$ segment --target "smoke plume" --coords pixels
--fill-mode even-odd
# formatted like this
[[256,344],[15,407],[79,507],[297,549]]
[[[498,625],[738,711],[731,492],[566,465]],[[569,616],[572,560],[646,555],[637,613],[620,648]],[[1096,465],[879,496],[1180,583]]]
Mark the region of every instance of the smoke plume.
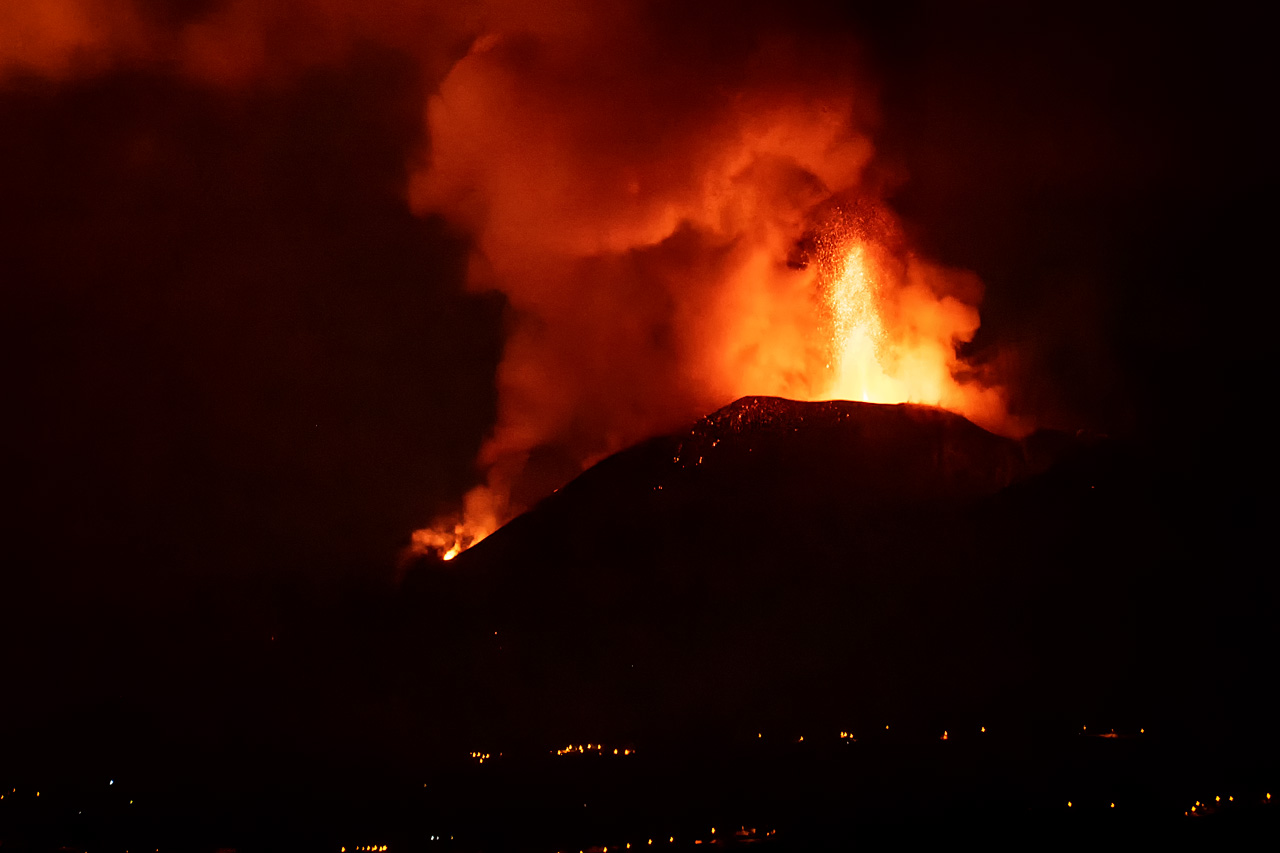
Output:
[[[469,286],[502,291],[511,302],[511,328],[498,378],[499,420],[480,457],[489,481],[468,497],[468,509],[499,521],[559,484],[583,465],[654,433],[670,430],[743,394],[772,394],[803,399],[837,396],[886,402],[910,400],[949,406],[994,429],[1020,430],[1006,415],[1000,392],[977,382],[956,358],[956,346],[975,334],[981,286],[975,277],[916,257],[899,233],[872,178],[875,96],[857,62],[857,45],[747,19],[700,29],[652,4],[604,12],[571,3],[567,13],[487,31],[451,70],[426,108],[432,151],[412,181],[411,200],[419,211],[441,211],[475,238]],[[465,515],[421,534],[419,546],[450,556],[493,528]]]
[[413,58],[432,92],[424,106],[427,146],[410,166],[406,194],[415,211],[443,215],[472,242],[468,287],[506,295],[510,326],[497,378],[498,418],[477,462],[486,482],[466,496],[462,510],[416,535],[417,548],[451,557],[600,457],[748,394],[932,403],[952,408],[993,429],[1018,433],[998,388],[985,384],[955,353],[977,331],[981,282],[914,253],[889,209],[875,157],[876,94],[859,48],[843,26],[826,26],[823,10],[749,2],[731,10],[671,3],[499,0],[461,4],[324,0],[279,5],[240,0],[180,3],[161,0],[14,0],[0,11],[0,78],[27,75],[66,79],[119,67],[159,68],[218,88],[277,84],[318,65],[340,64],[362,46],[373,45]]

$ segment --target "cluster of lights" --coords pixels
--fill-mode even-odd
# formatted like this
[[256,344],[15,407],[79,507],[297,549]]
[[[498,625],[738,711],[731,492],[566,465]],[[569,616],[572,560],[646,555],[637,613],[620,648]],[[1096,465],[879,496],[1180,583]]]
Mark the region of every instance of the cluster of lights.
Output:
[[[1089,735],[1087,726],[1082,726],[1080,732],[1092,737],[1113,738],[1120,738],[1128,736],[1117,733],[1114,727],[1105,733]],[[853,733],[848,731],[839,731],[839,738],[843,740],[856,741],[857,739]],[[949,730],[944,730],[939,739],[944,740],[950,739]],[[978,733],[983,734],[987,733],[987,728],[983,725],[978,727]],[[794,739],[797,743],[805,741],[805,737],[801,736]],[[1145,735],[1145,728],[1138,728],[1138,734]],[[762,739],[764,734],[758,731],[757,738]],[[890,725],[883,726],[886,731],[890,730]]]
[[475,751],[469,753],[469,757],[481,764],[482,764],[487,760],[492,759],[491,753],[479,752],[473,752]]
[[[839,731],[839,739],[848,742],[856,742],[857,738],[851,731]],[[950,736],[948,730],[944,730],[939,740],[949,740]],[[801,743],[805,741],[805,736],[797,736],[795,743]],[[985,734],[987,730],[984,726],[979,726],[979,733]],[[757,732],[757,739],[763,739],[763,732]],[[890,726],[886,725],[884,730],[889,730]]]
[[[352,851],[379,851],[388,851],[388,845],[365,845],[363,846],[356,846],[352,848]],[[346,853],[347,848],[344,846],[340,848],[340,853]]]
[[[1103,733],[1089,734],[1087,726],[1082,726],[1079,733],[1092,737],[1109,738],[1120,738],[1132,736],[1119,733],[1113,728]],[[856,742],[857,738],[852,731],[841,731],[837,734],[841,740]],[[941,740],[948,740],[952,737],[949,730],[944,730],[939,738]],[[978,734],[987,734],[985,725],[979,725]],[[794,742],[799,743],[805,741],[805,736],[797,736]],[[1139,728],[1136,734],[1145,735],[1145,728]],[[757,732],[757,739],[763,739],[763,732]],[[890,725],[884,725],[885,732],[890,730]]]
[[[1216,795],[1212,803],[1197,801],[1183,814],[1189,816],[1204,816],[1212,814],[1226,805],[1234,802],[1234,795],[1228,794],[1225,804],[1221,795]],[[1272,798],[1270,792],[1263,795],[1262,803],[1269,802]],[[1067,808],[1073,808],[1075,803],[1069,800],[1065,803]],[[1116,802],[1109,802],[1108,807],[1112,809],[1116,808]]]
[[[776,829],[765,832],[762,836],[758,836],[755,828],[747,828],[745,826],[734,832],[735,839],[748,842],[770,837],[776,834]],[[579,850],[578,853],[587,853],[588,850],[608,853],[610,846],[594,846]],[[628,842],[621,847],[614,846],[615,851],[632,849],[632,844]],[[675,838],[673,834],[667,838],[667,844],[674,844]],[[696,846],[704,843],[704,839],[698,838],[693,841]],[[644,846],[653,846],[654,838],[649,838]],[[710,836],[716,836],[716,828],[710,827]],[[711,838],[706,843],[715,844],[719,843],[717,839]],[[564,853],[562,850],[556,853]]]
[[[552,750],[553,754],[558,756],[583,754],[606,755],[610,754],[610,748],[602,744],[588,743],[584,745],[569,745],[561,749]],[[629,747],[622,748],[612,748],[611,755],[627,756],[634,755],[636,750]]]
[[[1197,800],[1193,806],[1188,810],[1183,813],[1188,816],[1206,816],[1214,813],[1220,808],[1224,806],[1221,795],[1216,795],[1212,804],[1202,802]],[[1272,800],[1272,793],[1266,792],[1261,801],[1264,804]],[[1234,802],[1234,795],[1228,795],[1227,802],[1229,804]]]

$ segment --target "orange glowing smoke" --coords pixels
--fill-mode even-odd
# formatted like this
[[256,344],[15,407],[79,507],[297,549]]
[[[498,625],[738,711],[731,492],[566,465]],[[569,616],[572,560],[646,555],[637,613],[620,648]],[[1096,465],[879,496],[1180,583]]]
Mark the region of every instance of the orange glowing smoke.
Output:
[[413,531],[410,549],[412,553],[434,555],[445,561],[452,560],[461,552],[480,542],[500,526],[505,519],[500,519],[499,514],[503,502],[485,486],[480,486],[468,493],[464,501],[463,511],[455,516],[438,519],[432,527]]
[[[668,33],[639,6],[629,11],[578,9],[574,27],[531,19],[516,31],[495,30],[476,41],[427,102],[431,155],[410,180],[411,199],[418,211],[442,213],[473,237],[470,287],[505,293],[513,320],[498,374],[499,418],[478,459],[487,481],[466,497],[464,510],[414,534],[414,550],[451,558],[592,462],[652,435],[669,432],[743,395],[934,404],[956,411],[990,429],[1011,434],[1024,429],[1006,414],[1002,392],[959,359],[956,348],[975,336],[982,288],[976,276],[929,261],[912,250],[866,171],[873,159],[874,100],[844,46],[772,33],[734,41],[732,31],[670,46]],[[548,456],[571,464],[547,467]]]
[[470,289],[501,291],[509,304],[510,328],[497,378],[498,418],[477,462],[485,482],[465,496],[462,508],[414,534],[412,550],[451,559],[593,461],[654,434],[672,431],[742,395],[928,403],[952,409],[993,430],[1015,434],[1025,427],[1008,417],[998,385],[981,379],[956,353],[977,331],[981,286],[975,276],[924,259],[905,242],[878,183],[866,177],[875,163],[876,99],[855,40],[817,15],[778,4],[599,3],[588,0],[482,0],[463,4],[318,0],[283,4],[227,0],[164,16],[148,0],[0,0],[0,80],[32,74],[67,80],[121,66],[182,75],[194,86],[289,85],[316,65],[340,65],[372,45],[414,62],[427,89],[424,147],[408,163],[407,198],[418,213],[444,216],[471,240]]
[[475,28],[479,19],[495,14],[495,9],[459,9],[450,4],[404,0],[370,3],[357,0],[297,0],[287,3],[235,0],[190,4],[188,9],[168,8],[183,5],[152,0],[3,0],[0,4],[0,83],[9,74],[32,74],[59,79],[82,77],[122,67],[144,68],[163,73],[178,72],[190,81],[222,87],[238,87],[291,80],[317,66],[342,64],[359,48],[376,45],[410,56],[426,73],[434,77],[448,68],[449,45]]
[[1020,433],[1026,428],[1007,414],[1001,389],[973,381],[961,381],[968,369],[956,352],[957,345],[970,341],[980,325],[976,301],[981,297],[981,283],[971,274],[928,263],[908,252],[890,247],[901,242],[886,214],[878,211],[853,218],[839,210],[837,218],[816,241],[820,286],[827,311],[830,359],[824,364],[830,378],[815,399],[839,399],[880,403],[909,402],[941,406],[960,413],[979,424],[999,432]]
[[[739,346],[755,347],[759,364],[804,365],[804,369],[761,375],[723,378],[734,388],[725,398],[782,392],[803,400],[843,399],[879,403],[910,402],[948,407],[997,432],[1020,433],[1026,428],[1007,414],[1001,389],[961,379],[967,367],[956,353],[957,345],[970,340],[980,324],[977,308],[964,299],[980,296],[981,284],[973,275],[895,253],[893,233],[873,235],[865,221],[853,224],[840,220],[814,239],[815,256],[803,275],[810,297],[800,301],[811,314],[813,335],[809,340],[792,334],[745,341],[727,336]],[[490,534],[505,521],[496,507],[503,493],[482,485],[467,495],[464,513],[414,533],[412,550],[448,561]],[[795,306],[779,305],[781,314],[793,313]],[[883,224],[888,216],[881,212],[874,218]]]
[[0,5],[0,81],[9,72],[16,71],[55,77],[97,71],[123,56],[136,55],[149,50],[147,27],[134,4],[120,0],[5,0]]

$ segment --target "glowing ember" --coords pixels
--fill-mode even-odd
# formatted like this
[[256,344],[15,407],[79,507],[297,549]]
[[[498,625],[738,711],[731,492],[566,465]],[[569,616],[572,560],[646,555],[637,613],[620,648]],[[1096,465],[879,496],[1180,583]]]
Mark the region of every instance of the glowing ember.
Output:
[[476,530],[461,522],[452,524],[452,528],[426,528],[414,532],[412,538],[411,551],[418,554],[433,554],[445,561],[451,560],[464,550],[480,541],[488,535],[488,531]]
[[414,531],[409,548],[410,554],[433,556],[445,561],[452,560],[463,551],[477,544],[493,532],[505,518],[505,508],[495,497],[491,489],[481,486],[470,491],[464,500],[464,508],[461,514],[437,519],[433,526]]

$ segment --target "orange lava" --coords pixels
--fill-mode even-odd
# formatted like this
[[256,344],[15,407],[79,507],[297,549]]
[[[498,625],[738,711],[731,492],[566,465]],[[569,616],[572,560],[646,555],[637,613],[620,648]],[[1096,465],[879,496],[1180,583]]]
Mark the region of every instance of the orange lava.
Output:
[[923,261],[912,253],[891,249],[892,233],[879,238],[867,225],[839,227],[819,240],[818,277],[829,320],[826,327],[829,337],[825,379],[811,380],[815,393],[801,397],[810,400],[838,399],[878,403],[914,403],[940,406],[961,414],[994,432],[1019,433],[1024,427],[1008,416],[1001,389],[973,380],[970,369],[957,354],[957,346],[972,340],[980,321],[976,303],[981,294],[981,283],[971,274]]

